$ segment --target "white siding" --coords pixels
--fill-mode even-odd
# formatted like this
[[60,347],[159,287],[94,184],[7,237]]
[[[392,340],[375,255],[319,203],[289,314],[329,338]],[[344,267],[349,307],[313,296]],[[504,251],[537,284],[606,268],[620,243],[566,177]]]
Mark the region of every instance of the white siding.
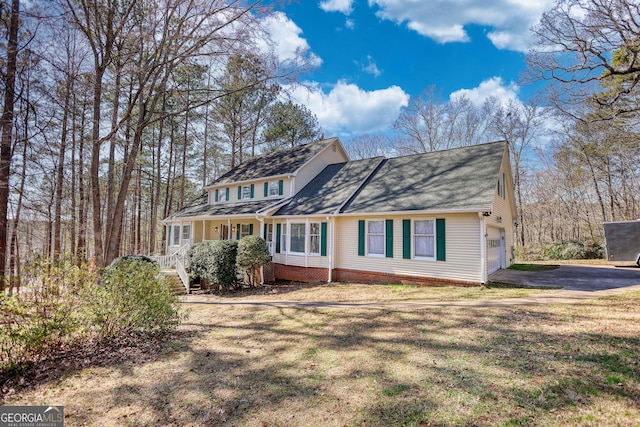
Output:
[[[291,179],[284,177],[282,178],[276,178],[268,180],[261,180],[243,183],[241,184],[231,184],[220,187],[217,188],[219,192],[225,192],[226,188],[229,188],[229,200],[225,202],[220,202],[218,203],[237,202],[242,199],[238,199],[238,186],[249,186],[254,185],[254,197],[251,199],[244,199],[254,201],[270,199],[274,199],[275,200],[290,197],[291,193]],[[264,194],[264,184],[267,183],[280,181],[278,180],[283,180],[283,196],[265,197]],[[216,188],[209,189],[209,202],[215,205],[215,194]]]
[[336,142],[323,151],[308,164],[302,167],[296,176],[294,193],[298,192],[323,170],[330,164],[342,163],[347,161],[347,158],[343,152],[339,144]]
[[[476,282],[482,282],[480,254],[480,220],[476,212],[471,214],[453,214],[429,216],[419,216],[401,215],[369,217],[340,217],[337,222],[336,240],[338,240],[335,267],[339,268],[416,276]],[[421,219],[445,218],[446,252],[446,261],[431,261],[407,259],[403,259],[402,219]],[[358,219],[392,219],[394,233],[393,240],[394,258],[386,258],[363,256],[358,255]]]
[[516,244],[514,242],[515,230],[514,223],[517,222],[513,186],[513,182],[510,169],[508,156],[504,156],[501,172],[505,174],[505,198],[502,198],[497,191],[497,181],[496,184],[496,190],[494,197],[492,211],[491,215],[485,219],[487,226],[505,230],[506,265],[508,266],[514,263],[512,247]]

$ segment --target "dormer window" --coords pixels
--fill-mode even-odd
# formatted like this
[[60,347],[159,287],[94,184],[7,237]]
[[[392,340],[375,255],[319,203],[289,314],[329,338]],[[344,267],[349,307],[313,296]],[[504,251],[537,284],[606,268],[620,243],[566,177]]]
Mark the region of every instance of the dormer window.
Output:
[[269,187],[268,196],[271,197],[280,195],[279,190],[279,185],[278,181],[274,181],[269,183]]
[[243,200],[252,198],[251,197],[251,187],[249,186],[243,186],[242,189],[242,197],[241,197]]
[[222,189],[216,189],[215,191],[214,198],[214,202],[225,202],[229,200],[229,188],[226,188]]

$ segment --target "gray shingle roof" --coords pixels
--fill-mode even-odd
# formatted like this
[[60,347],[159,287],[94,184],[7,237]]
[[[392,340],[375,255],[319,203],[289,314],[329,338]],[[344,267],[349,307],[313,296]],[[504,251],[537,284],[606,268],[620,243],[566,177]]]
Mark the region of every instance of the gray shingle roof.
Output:
[[368,213],[425,210],[441,211],[454,210],[491,210],[506,143],[503,141],[422,154],[388,159],[352,200],[340,211],[346,213]]
[[204,202],[197,203],[202,199],[198,198],[191,205],[184,208],[167,219],[174,219],[207,216],[215,217],[216,216],[243,215],[254,215],[259,211],[284,200],[282,199],[274,199],[254,201],[243,201],[231,203],[207,204],[205,197]]
[[275,216],[294,215],[309,215],[332,214],[350,197],[383,160],[382,156],[368,159],[337,164],[329,165],[298,193],[294,197],[290,202],[278,210]]
[[330,138],[284,150],[280,150],[258,156],[250,160],[231,170],[213,182],[208,185],[211,186],[251,180],[268,177],[279,176],[289,174],[294,172],[302,166],[309,160],[329,145],[337,141],[337,138]]

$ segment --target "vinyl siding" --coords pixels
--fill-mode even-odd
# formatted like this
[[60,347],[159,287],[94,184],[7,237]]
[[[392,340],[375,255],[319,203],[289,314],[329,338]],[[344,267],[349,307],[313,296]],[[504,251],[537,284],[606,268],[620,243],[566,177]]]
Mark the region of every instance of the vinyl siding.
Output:
[[504,156],[501,171],[505,176],[505,199],[498,195],[496,182],[496,191],[494,195],[493,202],[492,212],[490,216],[486,218],[486,226],[504,229],[505,233],[506,262],[507,266],[512,265],[515,261],[512,256],[512,252],[511,248],[515,246],[514,238],[515,236],[515,230],[514,223],[517,222],[513,186],[510,167],[508,163],[508,156]]
[[[308,267],[329,268],[329,256],[321,256],[317,254],[309,254],[305,255],[286,253],[274,253],[273,262],[285,265],[304,267]],[[309,222],[315,222],[319,223],[326,222],[326,218],[322,217],[323,218],[309,218]],[[306,217],[294,220],[289,220],[289,223],[305,223]],[[276,221],[276,224],[280,223],[284,228],[286,225],[286,221]],[[331,242],[327,241],[328,255],[331,247]],[[328,238],[330,238],[330,225],[328,225]],[[287,242],[287,248],[290,248],[290,242]],[[277,227],[274,226],[274,234]]]
[[[229,198],[228,202],[236,202],[243,199],[238,199],[238,186],[249,186],[254,185],[254,191],[253,193],[254,197],[250,199],[244,199],[255,201],[271,199],[280,199],[290,197],[290,189],[291,187],[289,178],[283,177],[284,178],[265,179],[239,184],[234,183],[217,188],[220,192],[224,192],[226,188],[229,188]],[[279,196],[267,197],[264,196],[264,183],[277,182],[283,179],[283,195]],[[209,201],[213,204],[215,204],[215,194],[216,188],[209,189]]]
[[[482,282],[480,255],[480,220],[477,214],[453,214],[429,216],[419,215],[414,216],[404,215],[357,217],[340,217],[337,221],[336,237],[338,241],[336,251],[335,267],[339,268],[436,278],[478,282]],[[446,230],[446,261],[434,261],[403,259],[402,219],[435,219],[444,217]],[[393,219],[394,240],[393,238],[394,254],[393,258],[358,256],[357,246],[358,238],[358,219]]]
[[[342,151],[338,143],[334,143],[322,152],[308,164],[302,167],[296,176],[294,193],[297,193],[330,164],[342,163],[347,161],[347,158]],[[333,146],[336,146],[336,152],[333,151]]]

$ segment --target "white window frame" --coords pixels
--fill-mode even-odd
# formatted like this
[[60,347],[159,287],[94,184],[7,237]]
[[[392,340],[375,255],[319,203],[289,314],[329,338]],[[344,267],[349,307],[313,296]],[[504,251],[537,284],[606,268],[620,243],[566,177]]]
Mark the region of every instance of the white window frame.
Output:
[[190,224],[184,224],[183,226],[182,224],[181,240],[189,240],[191,237],[191,228]]
[[287,249],[288,249],[287,239],[289,234],[287,230],[289,225],[288,223],[283,223],[281,229],[281,253],[285,253],[284,254],[288,253]]
[[241,200],[246,200],[251,199],[251,186],[242,186],[241,195]]
[[247,224],[240,224],[240,229],[239,236],[241,240],[244,237],[252,235],[250,233],[251,229],[250,224],[246,223]]
[[226,192],[226,188],[224,188],[218,190],[218,198],[217,202],[225,202],[227,201]]
[[173,234],[172,239],[171,246],[180,246],[181,228],[182,227],[178,224],[174,224],[176,225],[173,225]]
[[505,175],[502,171],[499,176],[497,187],[497,192],[500,197],[504,199],[505,197]]
[[[412,220],[411,229],[411,237],[412,251],[413,259],[417,260],[432,261],[436,261],[437,244],[436,221],[434,218],[419,218]],[[433,255],[432,257],[420,255],[416,254],[416,239],[422,237],[433,237]],[[432,223],[433,234],[420,234],[416,233],[416,222],[428,221]]]
[[[386,224],[384,219],[379,220],[367,220],[366,223],[365,237],[366,255],[372,257],[378,257],[383,258],[386,254]],[[371,248],[370,237],[375,237],[373,236],[382,237],[382,253],[372,253]],[[382,222],[382,234],[378,233],[370,233],[370,223]]]
[[[308,238],[308,251],[309,255],[315,255],[319,256],[321,251],[321,222],[308,222],[308,233],[307,231]],[[317,250],[315,253],[313,250],[313,241],[315,238],[317,241]],[[314,225],[317,226],[317,233],[312,233],[312,229]]]
[[270,181],[268,185],[268,197],[278,197],[279,195],[279,181]]
[[[305,223],[296,222],[289,224],[290,229],[289,230],[289,237],[290,241],[289,242],[290,254],[305,255],[306,253],[306,242],[308,234],[307,232],[307,228]],[[292,239],[293,239],[293,229],[295,225],[295,228],[300,228],[297,226],[302,226],[303,235],[302,238],[302,243],[303,247],[301,252],[299,251],[294,251]]]

